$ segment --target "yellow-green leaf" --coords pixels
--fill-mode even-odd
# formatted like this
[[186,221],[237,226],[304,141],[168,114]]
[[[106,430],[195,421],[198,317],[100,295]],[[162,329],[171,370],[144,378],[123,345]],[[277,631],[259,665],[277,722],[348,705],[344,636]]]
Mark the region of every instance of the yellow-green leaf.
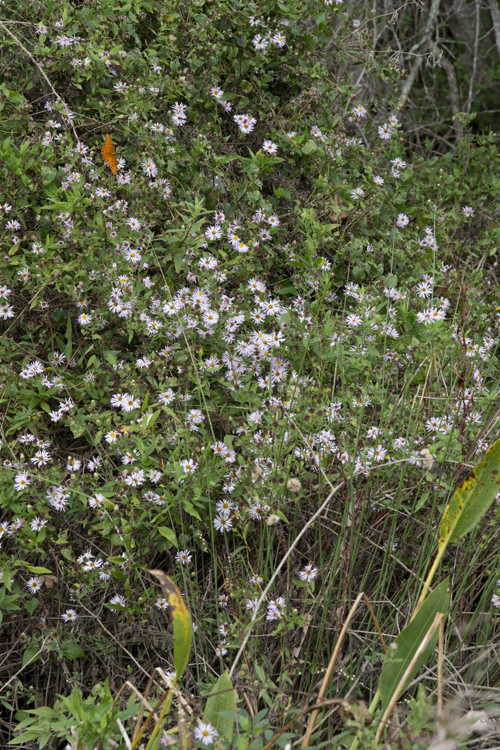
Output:
[[500,439],[489,448],[482,461],[471,472],[454,494],[444,514],[440,529],[439,544],[455,542],[474,528],[485,514],[500,489]]
[[176,674],[176,683],[184,672],[188,662],[191,647],[193,631],[190,613],[184,602],[180,591],[174,581],[161,570],[150,570],[149,573],[153,575],[159,580],[162,591],[170,606],[170,611],[173,619],[174,637],[174,663]]
[[38,566],[34,566],[22,560],[22,564],[27,568],[30,573],[35,574],[52,574],[52,571],[44,567]]
[[178,544],[175,532],[169,528],[161,525],[158,529],[159,533],[169,541],[175,546],[178,547]]
[[492,503],[500,488],[500,440],[497,440],[489,449],[482,460],[472,471],[453,495],[444,513],[439,532],[438,547],[438,553],[428,574],[418,602],[416,612],[424,600],[431,582],[447,547],[451,543],[456,541],[473,529],[483,517]]

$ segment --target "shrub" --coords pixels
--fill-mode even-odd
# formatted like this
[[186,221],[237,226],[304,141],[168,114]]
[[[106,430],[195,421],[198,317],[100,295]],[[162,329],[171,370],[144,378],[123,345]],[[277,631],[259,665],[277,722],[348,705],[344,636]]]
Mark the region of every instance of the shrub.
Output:
[[[234,677],[246,692],[253,719],[267,706],[266,726],[278,725],[292,695],[314,694],[319,672],[331,653],[331,630],[338,631],[360,589],[375,603],[382,631],[394,637],[412,611],[434,550],[434,528],[455,488],[496,436],[497,357],[497,171],[485,185],[484,174],[498,155],[493,135],[465,139],[454,155],[407,158],[405,134],[395,115],[381,105],[357,101],[354,81],[336,79],[324,49],[334,39],[340,61],[349,59],[349,26],[342,6],[316,8],[301,0],[244,4],[198,0],[192,5],[142,0],[134,4],[19,3],[3,20],[7,73],[2,90],[3,136],[1,147],[2,279],[2,551],[5,602],[22,602],[30,617],[14,612],[2,625],[11,641],[26,644],[11,661],[12,674],[22,669],[22,709],[74,685],[73,696],[109,676],[112,691],[129,679],[142,690],[156,666],[173,676],[172,637],[150,568],[168,569],[182,590],[196,626],[192,661],[183,679],[186,690],[199,696],[233,660],[263,589],[273,581]],[[450,620],[471,616],[466,636],[472,656],[457,648],[452,626],[446,635],[450,662],[463,669],[495,632],[496,620],[482,615],[495,589],[496,510],[477,533],[443,559],[443,571],[454,568],[456,579]],[[360,613],[338,676],[339,691],[355,682],[359,698],[368,701],[381,665]],[[342,488],[295,546],[300,531],[338,483]],[[371,62],[373,77],[385,73],[383,58]],[[273,573],[294,544],[279,577]]]

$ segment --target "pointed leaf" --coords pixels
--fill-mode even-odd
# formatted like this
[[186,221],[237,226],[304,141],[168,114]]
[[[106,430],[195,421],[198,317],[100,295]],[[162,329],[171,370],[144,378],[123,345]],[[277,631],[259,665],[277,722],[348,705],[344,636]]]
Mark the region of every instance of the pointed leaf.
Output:
[[227,668],[220,676],[211,691],[212,695],[208,698],[205,709],[204,718],[204,722],[210,722],[218,731],[223,738],[230,740],[232,735],[233,727],[233,720],[225,716],[220,712],[232,712],[235,716],[236,712],[236,692],[233,687]]
[[65,346],[65,353],[68,363],[71,359],[72,351],[72,325],[71,316],[68,316],[67,322],[66,333],[66,340],[67,342]]
[[35,566],[28,563],[22,560],[22,564],[28,569],[30,573],[35,574],[52,574],[52,571],[44,567],[40,566]]
[[474,528],[485,514],[500,489],[500,439],[489,448],[482,461],[471,472],[454,494],[444,514],[440,529],[439,544],[455,542]]
[[184,672],[188,662],[191,647],[193,631],[191,617],[189,611],[184,602],[180,591],[174,581],[161,570],[150,570],[149,573],[153,575],[159,580],[162,591],[166,599],[168,600],[173,621],[174,633],[174,663],[176,674],[176,681],[178,681]]
[[439,532],[438,551],[427,577],[417,607],[424,600],[433,577],[449,544],[456,541],[473,529],[483,517],[489,508],[497,494],[500,487],[500,440],[497,440],[489,449],[482,460],[473,470],[453,495],[444,513]]
[[158,409],[158,410],[154,412],[147,422],[146,428],[147,427],[151,431],[157,419],[161,412],[162,411]]
[[158,530],[160,534],[171,542],[174,546],[178,547],[177,539],[174,531],[170,528],[163,526],[159,526]]
[[78,644],[74,641],[66,641],[61,644],[61,650],[64,656],[69,660],[73,660],[77,658],[86,657],[85,653]]
[[23,653],[22,666],[26,666],[28,663],[32,663],[40,658],[38,641],[35,639],[31,639]]
[[25,602],[24,605],[25,608],[29,613],[31,616],[39,603],[39,599],[34,598],[30,600]]
[[[432,625],[437,613],[446,613],[449,603],[449,596],[447,589],[449,579],[447,578],[431,593],[423,603],[411,622],[404,629],[396,639],[397,650],[390,649],[385,659],[378,685],[384,709],[388,706],[392,696],[421,643]],[[430,656],[436,645],[438,637],[437,631],[408,677],[407,685],[412,680],[418,671]]]

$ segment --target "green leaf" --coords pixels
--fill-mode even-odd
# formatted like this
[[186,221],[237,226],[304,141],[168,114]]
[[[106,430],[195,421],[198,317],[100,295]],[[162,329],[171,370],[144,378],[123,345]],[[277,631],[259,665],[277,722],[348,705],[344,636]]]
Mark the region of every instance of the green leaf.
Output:
[[68,316],[66,331],[66,337],[67,343],[65,347],[65,352],[68,362],[71,358],[72,352],[72,329],[71,316]]
[[421,509],[425,504],[428,498],[430,493],[428,492],[424,492],[418,501],[412,512],[415,513]]
[[21,735],[9,741],[8,745],[16,745],[25,744],[28,742],[36,741],[39,735],[36,730],[28,730]]
[[6,586],[0,587],[0,610],[7,612],[12,612],[20,609],[20,607],[17,603],[20,598],[20,594],[7,594],[7,590]]
[[307,141],[307,142],[302,148],[302,153],[306,154],[307,155],[311,153],[313,151],[317,149],[317,144],[313,141]]
[[184,256],[184,252],[180,252],[175,255],[174,260],[175,269],[177,273],[179,273],[181,269],[182,265],[182,260]]
[[434,575],[448,545],[456,541],[473,529],[483,517],[491,505],[500,488],[500,440],[497,440],[486,453],[482,461],[478,464],[455,492],[445,510],[439,531],[438,552],[427,577],[417,607],[423,601]]
[[355,279],[359,283],[363,281],[365,277],[365,273],[363,269],[359,266],[355,266],[353,269],[353,275]]
[[23,104],[27,101],[23,95],[16,91],[11,90],[7,89],[5,85],[1,86],[1,90],[4,95],[10,102],[16,106],[19,106]]
[[221,715],[221,712],[229,712],[236,713],[236,692],[234,689],[227,669],[220,676],[211,691],[212,695],[208,698],[205,709],[204,716],[204,721],[209,722],[215,727],[223,738],[230,740],[232,736],[233,726],[233,720]]
[[[414,618],[404,629],[397,638],[395,642],[397,650],[389,649],[381,673],[378,687],[381,697],[384,710],[387,708],[392,696],[421,643],[432,625],[437,613],[446,613],[449,603],[449,594],[447,590],[449,579],[447,578],[431,593],[423,603]],[[438,637],[437,630],[429,644],[417,662],[408,679],[407,684],[412,680],[420,668],[429,658],[436,645]]]
[[151,431],[154,426],[154,425],[157,420],[159,415],[160,415],[161,411],[159,408],[157,411],[155,411],[148,421],[146,426]]
[[34,598],[24,603],[24,606],[31,616],[39,603],[38,599]]
[[202,520],[199,514],[194,507],[192,503],[188,500],[183,498],[182,501],[183,508],[193,517],[200,521]]
[[85,653],[78,644],[74,641],[67,641],[61,644],[61,650],[63,654],[67,659],[72,660],[82,657],[86,657]]
[[117,364],[117,357],[118,351],[111,350],[103,351],[103,355],[106,360],[109,364],[113,365]]
[[37,640],[31,640],[28,645],[23,654],[22,665],[24,667],[29,663],[33,663],[40,658],[40,654],[34,658],[39,650],[39,646]]
[[84,719],[86,718],[84,705],[82,697],[82,692],[77,688],[72,691],[70,695],[62,698],[63,703],[71,713],[79,722],[83,723]]
[[160,534],[171,542],[174,546],[178,547],[178,542],[175,534],[173,530],[164,526],[157,527]]
[[174,633],[174,664],[176,675],[176,682],[180,679],[186,668],[189,658],[191,648],[193,632],[192,622],[190,613],[185,604],[179,589],[172,579],[160,570],[150,570],[149,572],[159,580],[164,596],[168,600],[173,621]]
[[99,367],[100,363],[100,361],[97,355],[91,355],[86,364],[86,369],[88,370],[93,366]]
[[464,481],[454,494],[444,514],[440,529],[439,540],[439,545],[455,542],[474,528],[483,517],[495,498],[500,488],[500,440],[497,440],[489,449],[482,460]]
[[30,573],[35,574],[41,574],[52,575],[52,571],[44,567],[38,566],[34,566],[22,560],[22,564],[27,568]]

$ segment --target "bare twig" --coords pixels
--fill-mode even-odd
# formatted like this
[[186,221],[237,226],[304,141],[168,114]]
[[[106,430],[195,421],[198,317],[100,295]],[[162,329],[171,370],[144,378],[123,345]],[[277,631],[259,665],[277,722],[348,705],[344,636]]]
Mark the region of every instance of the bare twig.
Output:
[[116,722],[119,728],[121,734],[124,740],[127,750],[132,750],[132,746],[130,740],[130,739],[127,734],[125,728],[123,724],[119,718],[118,719],[117,717]]
[[[0,22],[0,26],[8,36],[10,36],[29,58],[36,67],[47,83],[56,98],[63,104],[66,109],[67,105],[54,88],[52,84],[43,70],[32,54],[26,48],[22,43],[8,28],[1,20]],[[78,142],[79,139],[74,126],[69,117],[68,120],[76,141]]]
[[[423,49],[428,45],[438,18],[441,0],[433,0],[422,37],[411,49],[409,54],[415,53],[418,49]],[[415,60],[404,84],[401,93],[400,98],[396,106],[398,110],[403,106],[414,83],[422,62],[423,56],[419,55]]]
[[473,85],[477,70],[479,36],[480,28],[480,7],[479,0],[475,0],[475,7],[476,23],[475,30],[474,51],[472,72],[470,78],[467,105],[467,114],[470,114],[472,103]]
[[[298,715],[292,719],[281,729],[280,729],[262,749],[263,750],[269,750],[280,736],[290,728],[294,723],[298,721],[311,711],[315,709],[315,704],[307,707]],[[357,702],[353,702],[347,699],[337,698],[324,700],[321,703],[322,707],[335,706],[341,706],[348,710]]]
[[149,677],[149,674],[135,658],[125,647],[122,642],[107,629],[99,618],[95,613],[90,610],[80,601],[79,604],[91,617],[95,618],[101,627],[118,645],[132,660],[141,671]]
[[500,10],[498,0],[489,0],[489,5],[493,28],[495,37],[496,45],[499,57],[500,57]]
[[332,490],[324,502],[304,526],[289,548],[274,572],[256,604],[253,614],[243,641],[231,667],[228,677],[232,678],[234,672],[248,641],[262,603],[267,595],[280,571],[300,540],[307,530],[321,514],[330,502],[338,490],[344,486],[345,480],[332,489]]
[[360,602],[364,600],[376,627],[384,652],[387,653],[387,649],[381,629],[372,607],[364,592],[360,592],[356,598],[345,621],[339,636],[318,694],[317,701],[318,707],[312,712],[306,733],[302,742],[302,747],[308,746],[316,721],[321,705],[324,701],[324,697],[334,669],[347,630]]
[[46,643],[50,636],[47,636],[44,640],[40,648],[21,668],[18,672],[9,679],[10,680],[0,687],[0,693],[4,691],[10,684],[10,683],[16,679],[23,670],[39,656],[43,649]]
[[375,738],[375,746],[379,743],[384,729],[388,719],[395,707],[401,693],[404,689],[408,679],[415,666],[429,644],[436,630],[444,619],[445,615],[442,613],[437,613],[432,624],[421,642],[395,690],[389,703],[380,721]]
[[463,126],[458,116],[461,110],[460,106],[458,85],[454,67],[453,65],[447,56],[443,54],[440,59],[440,63],[446,74],[448,82],[449,98],[452,116],[452,126],[456,133],[456,144],[458,144],[463,135]]

